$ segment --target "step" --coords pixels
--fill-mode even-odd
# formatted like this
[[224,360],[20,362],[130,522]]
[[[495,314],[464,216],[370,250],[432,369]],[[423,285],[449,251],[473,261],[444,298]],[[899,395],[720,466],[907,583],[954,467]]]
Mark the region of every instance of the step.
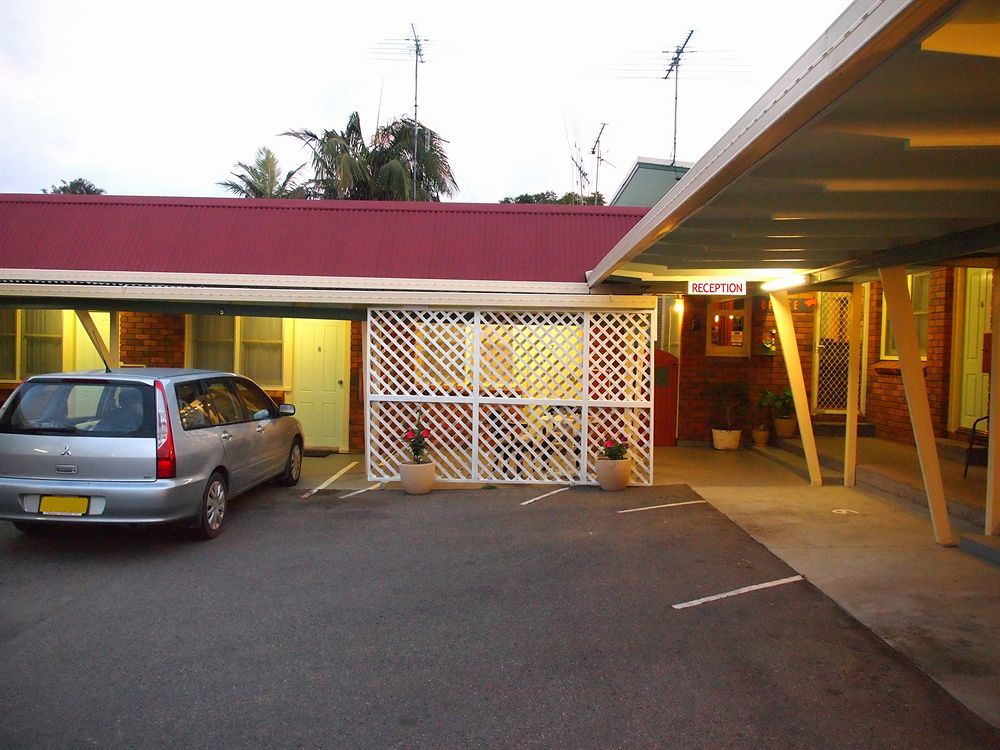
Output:
[[989,536],[977,534],[963,534],[961,538],[960,545],[961,549],[971,554],[995,565],[1000,566],[1000,537],[996,536]]
[[[784,468],[804,478],[809,479],[808,468],[804,456],[778,447],[765,446],[765,447],[750,446],[749,450]],[[843,483],[843,475],[836,469],[821,465],[821,475],[824,486]]]
[[[820,421],[813,421],[813,428],[815,436],[844,436],[846,431],[846,425],[844,422]],[[857,428],[857,435],[860,437],[876,437],[875,424],[866,422],[859,422]]]

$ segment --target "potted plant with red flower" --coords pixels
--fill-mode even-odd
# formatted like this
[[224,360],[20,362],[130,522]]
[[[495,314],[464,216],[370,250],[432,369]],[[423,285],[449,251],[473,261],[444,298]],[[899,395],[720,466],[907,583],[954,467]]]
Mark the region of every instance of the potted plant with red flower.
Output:
[[628,486],[631,477],[632,467],[632,460],[627,454],[627,443],[625,439],[617,440],[608,438],[601,441],[601,454],[598,458],[596,466],[596,478],[602,489],[606,491],[619,491]]
[[430,430],[423,425],[419,414],[414,427],[406,431],[403,438],[409,452],[412,457],[412,461],[401,463],[399,467],[400,480],[406,493],[413,495],[427,494],[433,487],[435,478],[435,465],[427,456],[427,441],[430,436]]

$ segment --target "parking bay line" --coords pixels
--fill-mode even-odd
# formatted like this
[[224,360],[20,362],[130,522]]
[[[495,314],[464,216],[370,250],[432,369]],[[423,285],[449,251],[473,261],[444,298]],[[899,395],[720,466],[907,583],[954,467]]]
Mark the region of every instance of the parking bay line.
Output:
[[338,496],[338,499],[344,499],[348,498],[376,489],[380,487],[380,483],[374,483],[376,484],[342,495]]
[[804,577],[800,575],[793,576],[768,582],[744,587],[734,590],[690,601],[672,605],[672,608],[677,609],[687,608],[713,601],[758,590],[764,589],[804,580]]
[[557,489],[541,495],[530,499],[521,503],[522,507],[523,506],[533,503],[537,500],[539,500],[570,489],[570,487],[564,487]]
[[317,487],[302,495],[300,499],[306,499],[317,493],[319,491],[324,489],[359,463],[355,461],[345,466],[339,471],[330,477]]
[[657,509],[669,508],[695,504],[707,504],[708,500],[696,500],[692,501],[687,501],[668,504],[641,507],[617,511],[617,513],[629,513]]

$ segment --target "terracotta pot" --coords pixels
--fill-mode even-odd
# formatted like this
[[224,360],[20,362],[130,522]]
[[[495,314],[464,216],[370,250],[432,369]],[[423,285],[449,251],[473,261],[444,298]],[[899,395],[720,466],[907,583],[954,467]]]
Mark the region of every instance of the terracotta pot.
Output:
[[796,417],[793,415],[788,417],[778,417],[774,419],[774,426],[776,437],[781,438],[790,438],[794,437],[796,433],[797,423]]
[[766,447],[769,440],[770,431],[767,429],[753,429],[751,433],[753,441],[755,447]]
[[412,495],[419,495],[426,494],[433,488],[435,480],[435,466],[434,462],[416,463],[409,462],[400,464],[399,468],[400,480],[406,493]]
[[712,428],[713,446],[716,450],[739,450],[742,436],[742,430],[721,430]]
[[632,458],[627,458],[615,460],[604,457],[598,457],[596,465],[596,478],[603,491],[619,491],[625,489],[629,484],[632,468]]

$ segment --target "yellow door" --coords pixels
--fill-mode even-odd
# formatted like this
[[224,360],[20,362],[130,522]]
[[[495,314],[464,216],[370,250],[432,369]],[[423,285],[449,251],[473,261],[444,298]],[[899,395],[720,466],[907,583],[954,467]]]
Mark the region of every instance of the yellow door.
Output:
[[982,364],[983,350],[983,334],[989,331],[990,323],[992,271],[988,269],[975,269],[971,268],[966,270],[965,320],[963,342],[960,426],[970,428],[975,419],[986,415],[988,410],[988,391],[989,375],[983,372]]
[[350,323],[346,321],[295,319],[293,373],[293,391],[291,395],[304,430],[306,447],[348,450],[348,423]]

